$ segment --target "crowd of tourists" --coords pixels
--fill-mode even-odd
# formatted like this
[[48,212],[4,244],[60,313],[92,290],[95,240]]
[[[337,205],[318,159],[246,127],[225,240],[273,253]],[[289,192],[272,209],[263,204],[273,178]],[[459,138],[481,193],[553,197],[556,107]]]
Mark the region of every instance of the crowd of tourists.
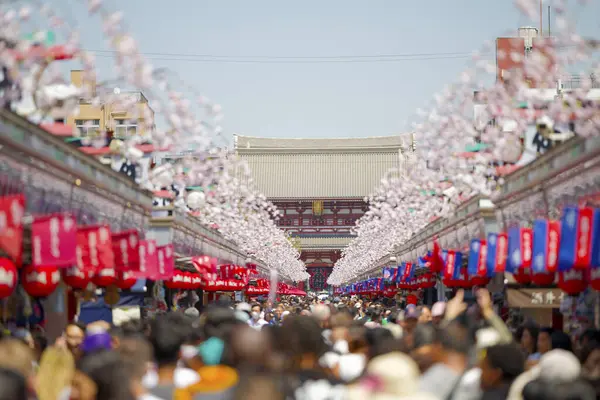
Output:
[[438,302],[431,307],[399,304],[393,299],[366,300],[355,297],[320,299],[284,298],[274,302],[235,303],[226,297],[201,309],[189,308],[183,312],[171,311],[144,321],[127,321],[116,327],[101,321],[86,325],[71,322],[57,341],[48,343],[42,331],[21,329],[5,332],[0,342],[0,400],[158,400],[294,399],[298,400],[389,399],[487,400],[502,399],[546,400],[559,399],[596,399],[600,388],[600,331],[585,329],[571,335],[527,322],[513,333],[495,312],[489,292],[481,288],[472,304],[467,304],[460,289],[449,302]]

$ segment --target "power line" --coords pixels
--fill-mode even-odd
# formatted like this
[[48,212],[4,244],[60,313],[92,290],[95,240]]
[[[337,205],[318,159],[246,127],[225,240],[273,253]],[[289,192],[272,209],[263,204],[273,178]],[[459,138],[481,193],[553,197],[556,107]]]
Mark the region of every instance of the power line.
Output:
[[[263,60],[310,59],[322,60],[337,59],[360,59],[377,58],[375,59],[386,58],[425,57],[454,56],[469,57],[474,54],[471,52],[444,52],[422,53],[387,54],[359,55],[344,55],[322,56],[243,56],[204,54],[182,53],[147,52],[142,52],[141,55],[154,56],[185,57],[216,58],[217,59],[259,59]],[[112,50],[86,50],[95,53],[108,53],[115,54],[116,52]]]
[[[167,61],[199,62],[202,63],[224,63],[269,64],[311,64],[334,63],[372,63],[391,62],[414,61],[437,60],[462,59],[467,59],[471,57],[471,54],[442,55],[420,56],[372,57],[366,56],[362,58],[336,58],[308,59],[304,58],[292,59],[279,59],[275,58],[271,59],[251,58],[221,58],[218,56],[191,56],[185,57],[169,56],[165,57],[150,55],[146,53],[142,53],[148,60]],[[96,54],[96,57],[105,58],[112,58],[116,53],[111,54]]]

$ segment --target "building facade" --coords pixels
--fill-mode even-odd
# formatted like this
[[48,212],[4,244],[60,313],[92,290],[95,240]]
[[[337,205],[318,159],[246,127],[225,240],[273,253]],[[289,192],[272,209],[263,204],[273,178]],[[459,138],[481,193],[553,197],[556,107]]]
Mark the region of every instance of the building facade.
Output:
[[[80,133],[81,137],[92,137],[99,132],[111,131],[116,139],[126,139],[138,135],[151,137],[150,132],[146,132],[144,120],[154,121],[154,113],[143,93],[137,91],[115,93],[116,96],[128,97],[131,102],[135,103],[135,111],[121,109],[117,102],[112,102],[108,101],[102,104],[97,105],[86,99],[79,99],[79,111],[77,116],[70,116],[67,120],[67,125],[76,126]],[[96,82],[89,82],[84,79],[84,71],[78,70],[73,70],[70,77],[72,85],[80,88],[87,84],[91,89],[93,93],[96,89]]]
[[384,174],[392,168],[403,170],[415,149],[414,137],[389,136],[348,139],[279,139],[239,136],[235,135],[234,152],[247,162],[255,185],[283,213],[277,222],[279,227],[288,231],[300,243],[301,257],[311,277],[308,283],[312,290],[322,290],[327,288],[326,281],[335,262],[341,257],[341,253],[353,237],[351,232],[356,222],[369,208],[364,199],[379,185]]

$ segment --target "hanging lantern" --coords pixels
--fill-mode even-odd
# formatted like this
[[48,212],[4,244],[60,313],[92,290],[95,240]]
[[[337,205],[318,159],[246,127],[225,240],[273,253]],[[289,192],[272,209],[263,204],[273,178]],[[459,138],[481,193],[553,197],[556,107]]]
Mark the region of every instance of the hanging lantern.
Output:
[[17,285],[17,269],[13,261],[7,258],[0,258],[0,298],[6,298],[10,296],[13,292]]
[[90,281],[91,277],[89,272],[85,272],[76,266],[73,266],[62,270],[62,277],[64,282],[70,287],[77,290],[82,290],[86,288]]
[[457,280],[449,278],[444,278],[443,277],[442,282],[447,288],[457,287]]
[[190,289],[195,290],[200,289],[202,285],[202,279],[200,275],[196,274],[191,274],[191,278]]
[[584,271],[582,270],[571,269],[571,270],[565,272],[561,271],[559,273],[559,278],[558,287],[562,290],[567,294],[571,296],[577,295],[583,292],[586,288],[587,284]]
[[589,283],[592,288],[597,291],[600,291],[600,268],[597,267],[595,268],[590,269],[589,278]]
[[183,280],[184,282],[184,278],[183,271],[179,270],[175,270],[173,276],[170,280],[165,280],[164,283],[165,287],[176,290],[182,289],[184,285]]
[[513,276],[516,282],[522,285],[526,285],[531,283],[532,278],[531,277],[531,270],[528,268],[518,268],[513,274]]
[[470,277],[470,279],[472,286],[484,287],[488,285],[491,279],[492,278],[490,278],[486,276],[481,276],[477,275],[477,276]]
[[23,278],[22,283],[23,287],[28,294],[33,297],[46,297],[53,293],[60,283],[60,273],[57,267],[45,267],[41,268],[31,265],[24,267],[23,274]]
[[98,287],[107,287],[115,284],[117,280],[117,276],[116,272],[114,268],[104,268],[97,271],[92,278],[92,282]]
[[541,272],[534,272],[531,276],[531,281],[534,285],[541,286],[548,286],[553,284],[555,280],[555,273]]
[[115,283],[118,288],[122,290],[128,290],[132,288],[136,283],[137,279],[134,273],[129,271],[124,271],[126,272],[118,272],[116,281]]

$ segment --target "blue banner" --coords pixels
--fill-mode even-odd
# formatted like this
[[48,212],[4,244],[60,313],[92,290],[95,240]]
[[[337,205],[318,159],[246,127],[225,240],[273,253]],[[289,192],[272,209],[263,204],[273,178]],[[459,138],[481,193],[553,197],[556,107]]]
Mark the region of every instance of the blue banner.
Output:
[[561,230],[559,251],[558,268],[559,271],[566,271],[571,270],[576,260],[577,236],[577,230],[579,215],[579,211],[577,207],[565,207],[563,210],[563,214],[561,220]]

